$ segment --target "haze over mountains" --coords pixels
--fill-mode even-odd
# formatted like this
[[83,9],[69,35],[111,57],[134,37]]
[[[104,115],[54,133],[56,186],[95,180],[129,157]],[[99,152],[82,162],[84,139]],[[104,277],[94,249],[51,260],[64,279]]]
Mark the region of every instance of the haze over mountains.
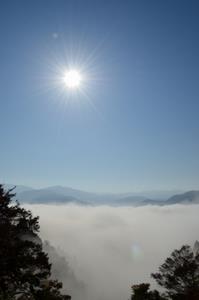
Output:
[[[48,204],[52,203],[63,204],[72,203],[80,205],[102,205],[125,206],[133,206],[156,205],[160,205],[185,204],[199,204],[199,191],[190,191],[183,193],[175,193],[171,195],[172,192],[151,192],[140,194],[142,193],[111,194],[107,194],[93,193],[67,187],[59,186],[53,186],[45,188],[39,189],[34,189],[30,187],[22,186],[18,185],[15,190],[17,199],[21,202],[25,203],[38,204]],[[13,187],[13,185],[5,185],[9,188]]]

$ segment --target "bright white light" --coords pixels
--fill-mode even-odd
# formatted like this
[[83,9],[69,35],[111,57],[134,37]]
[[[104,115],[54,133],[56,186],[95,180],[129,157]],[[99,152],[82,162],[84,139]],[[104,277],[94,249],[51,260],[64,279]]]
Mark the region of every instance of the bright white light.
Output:
[[67,87],[67,88],[74,89],[79,87],[81,83],[82,79],[81,73],[76,70],[68,70],[70,71],[66,71],[63,78],[64,82]]

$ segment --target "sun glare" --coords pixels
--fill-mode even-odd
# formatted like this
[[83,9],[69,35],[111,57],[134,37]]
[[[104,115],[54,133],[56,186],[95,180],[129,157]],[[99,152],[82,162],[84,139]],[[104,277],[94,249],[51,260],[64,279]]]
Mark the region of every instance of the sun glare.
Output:
[[64,84],[65,84],[67,88],[71,89],[75,89],[79,87],[81,83],[82,79],[82,77],[79,71],[75,70],[71,69],[73,70],[70,70],[66,71],[63,78]]

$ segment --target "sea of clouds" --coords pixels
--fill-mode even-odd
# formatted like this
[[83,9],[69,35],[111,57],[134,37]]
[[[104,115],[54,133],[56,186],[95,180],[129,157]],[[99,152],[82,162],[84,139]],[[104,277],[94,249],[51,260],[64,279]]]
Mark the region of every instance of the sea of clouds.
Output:
[[[34,215],[39,215],[41,229],[40,234],[43,240],[48,240],[57,250],[61,256],[64,256],[77,281],[81,282],[85,288],[81,290],[78,285],[79,292],[72,291],[70,285],[68,288],[70,293],[74,299],[95,300],[129,300],[131,291],[130,285],[141,282],[151,282],[153,287],[156,287],[154,281],[150,276],[151,273],[157,271],[158,267],[170,254],[174,249],[179,248],[184,244],[194,245],[195,240],[199,239],[199,205],[176,205],[160,207],[156,206],[134,207],[118,207],[100,206],[96,207],[67,205],[26,205],[26,207],[32,211]],[[60,278],[63,282],[67,288],[67,278]]]

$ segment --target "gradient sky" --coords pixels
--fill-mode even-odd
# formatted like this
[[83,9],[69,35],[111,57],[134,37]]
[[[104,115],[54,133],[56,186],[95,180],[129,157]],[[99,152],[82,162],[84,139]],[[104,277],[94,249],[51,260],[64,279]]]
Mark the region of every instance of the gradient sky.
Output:
[[[81,1],[71,0],[13,1],[9,0],[0,2],[0,124],[1,146],[0,159],[1,181],[38,187],[59,184],[92,191],[116,192],[169,189],[187,189],[198,188],[199,170],[199,9],[199,1],[166,0],[148,1],[87,0]],[[65,68],[67,63],[81,67],[87,75],[84,87],[85,95],[81,93],[70,94],[57,84],[60,68]]]

